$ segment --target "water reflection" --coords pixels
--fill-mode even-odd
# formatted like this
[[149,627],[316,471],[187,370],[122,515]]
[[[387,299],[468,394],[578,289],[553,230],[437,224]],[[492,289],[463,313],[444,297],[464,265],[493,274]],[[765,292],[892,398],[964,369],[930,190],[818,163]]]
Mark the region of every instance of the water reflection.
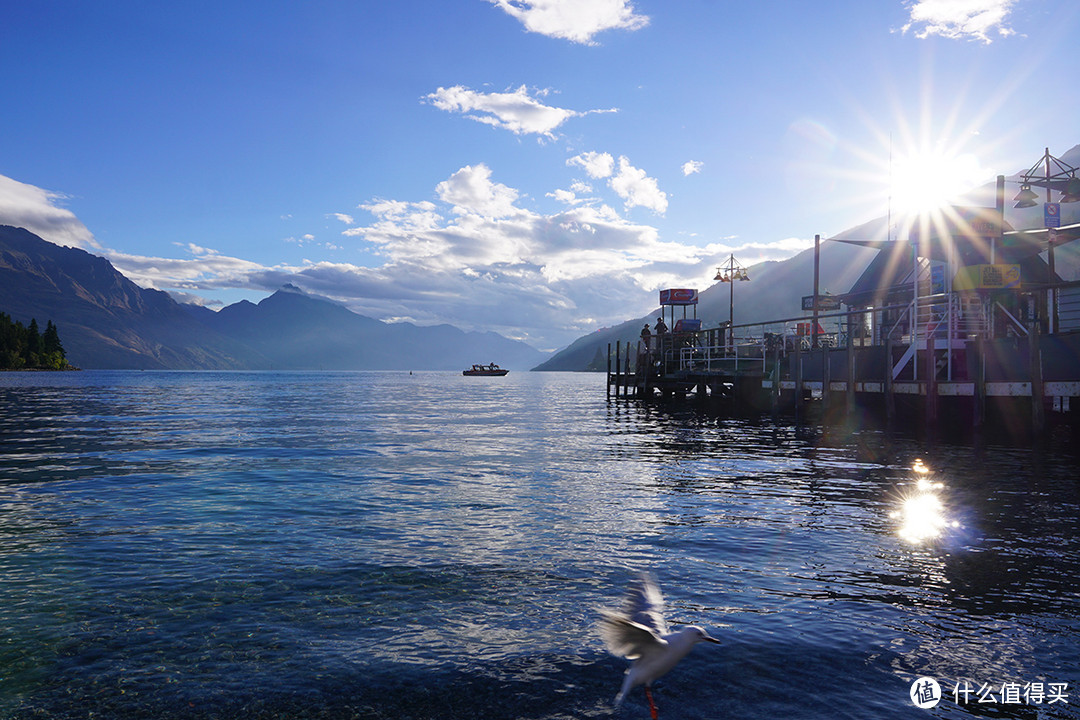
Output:
[[916,459],[911,470],[917,478],[913,488],[902,495],[900,509],[890,512],[890,517],[899,523],[898,533],[900,537],[911,544],[920,545],[939,539],[947,530],[960,528],[959,522],[950,519],[946,508],[939,493],[945,487],[942,482],[932,479],[930,470],[921,459]]
[[[603,374],[514,373],[498,383],[479,384],[449,373],[229,374],[127,373],[107,383],[87,372],[84,387],[0,392],[0,623],[0,717],[231,718],[340,717],[452,717],[471,711],[488,719],[610,717],[610,681],[626,668],[607,656],[593,630],[595,608],[638,567],[663,576],[673,623],[728,624],[725,653],[688,658],[664,685],[686,717],[836,716],[903,717],[913,676],[977,682],[1068,682],[1073,688],[1080,661],[1080,491],[1071,457],[1037,466],[1026,452],[989,450],[977,463],[965,449],[937,448],[930,463],[911,463],[916,446],[880,435],[803,439],[796,428],[696,413],[683,406],[604,404]],[[952,704],[948,717],[1019,716],[1033,708]]]

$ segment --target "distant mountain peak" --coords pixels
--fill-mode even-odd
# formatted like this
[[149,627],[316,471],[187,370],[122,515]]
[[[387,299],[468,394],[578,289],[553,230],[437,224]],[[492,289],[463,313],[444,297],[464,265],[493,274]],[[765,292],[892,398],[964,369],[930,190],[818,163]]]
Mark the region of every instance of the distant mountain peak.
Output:
[[204,307],[179,304],[163,291],[141,288],[114,269],[108,260],[78,249],[60,247],[20,228],[0,225],[0,310],[25,324],[32,318],[57,324],[71,363],[85,368],[352,370],[459,370],[481,360],[494,360],[504,367],[529,369],[546,358],[546,353],[493,333],[467,333],[448,325],[420,327],[409,324],[390,325],[354,312],[334,300],[314,295],[289,282],[257,304],[245,299],[214,312]]

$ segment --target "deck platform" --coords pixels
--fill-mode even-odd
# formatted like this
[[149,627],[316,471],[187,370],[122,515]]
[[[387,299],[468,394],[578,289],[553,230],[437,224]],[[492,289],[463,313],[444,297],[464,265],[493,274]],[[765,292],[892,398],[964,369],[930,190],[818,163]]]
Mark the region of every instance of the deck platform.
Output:
[[734,348],[698,345],[693,338],[668,337],[609,349],[607,387],[608,397],[726,404],[733,412],[815,416],[844,421],[856,416],[885,424],[900,421],[931,433],[944,426],[976,434],[985,431],[1003,431],[1020,440],[1037,438],[1064,425],[1080,437],[1080,332],[1041,337],[1037,330],[1027,337],[1010,337],[993,340],[974,338],[938,345],[932,335],[914,347],[909,343],[861,346],[854,343],[808,350],[776,343],[743,344]]

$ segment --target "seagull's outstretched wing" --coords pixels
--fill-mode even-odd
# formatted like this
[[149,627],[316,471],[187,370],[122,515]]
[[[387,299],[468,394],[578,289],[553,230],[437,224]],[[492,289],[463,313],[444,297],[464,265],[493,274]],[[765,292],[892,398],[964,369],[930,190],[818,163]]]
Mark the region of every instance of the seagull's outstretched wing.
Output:
[[609,651],[613,654],[631,659],[645,656],[667,644],[662,638],[669,632],[663,616],[663,598],[653,578],[644,574],[632,584],[619,611],[601,610],[600,633]]
[[608,650],[614,655],[633,660],[649,654],[667,644],[649,628],[634,622],[616,612],[601,609],[602,618],[599,624],[600,633]]
[[664,599],[653,576],[643,573],[637,580],[632,583],[624,599],[622,610],[623,614],[634,622],[649,628],[659,637],[667,635],[669,631],[664,616]]

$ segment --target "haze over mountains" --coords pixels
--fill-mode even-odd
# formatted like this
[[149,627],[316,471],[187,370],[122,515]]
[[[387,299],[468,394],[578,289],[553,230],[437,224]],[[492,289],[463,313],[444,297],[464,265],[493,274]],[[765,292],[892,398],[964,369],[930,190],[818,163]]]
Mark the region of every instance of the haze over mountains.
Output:
[[547,354],[494,333],[466,332],[448,325],[420,327],[407,323],[389,324],[351,312],[344,307],[288,286],[257,304],[243,301],[216,312],[175,302],[167,293],[137,286],[113,268],[107,260],[84,251],[52,244],[24,229],[0,225],[0,309],[25,324],[32,318],[56,323],[69,360],[76,367],[122,369],[331,369],[458,370],[478,362],[495,362],[513,369],[530,369],[545,359]]
[[[700,292],[695,316],[702,319],[704,328],[716,327],[729,319],[729,301],[734,297],[734,321],[735,325],[801,316],[801,297],[813,294],[813,248],[786,260],[761,263],[747,268],[748,282],[735,282],[733,287],[726,283],[707,281],[710,286]],[[595,365],[598,355],[606,356],[608,343],[636,341],[645,322],[654,323],[660,312],[659,306],[653,313],[584,336],[540,365],[537,370],[579,370],[591,365],[591,369],[604,369]],[[822,293],[841,294],[852,285],[876,254],[875,250],[839,243],[822,243],[819,286]],[[689,317],[694,317],[695,310],[691,307],[686,309]],[[682,317],[683,308],[676,308],[676,318]]]
[[[359,314],[288,284],[257,304],[244,300],[217,311],[175,302],[167,293],[137,286],[113,268],[107,260],[82,250],[54,245],[24,229],[0,225],[0,308],[22,322],[53,320],[57,325],[69,359],[77,367],[128,369],[227,369],[334,370],[365,369],[458,370],[477,362],[496,362],[511,369],[586,370],[610,341],[636,339],[644,319],[653,320],[655,313],[586,335],[553,356],[494,333],[465,332],[449,325],[421,327],[408,323],[385,323]],[[798,314],[800,297],[812,291],[812,250],[787,260],[750,267],[751,282],[738,282],[735,288],[736,323],[764,320]],[[873,256],[874,251],[829,242],[822,247],[821,290],[845,291]],[[729,288],[719,282],[701,292],[697,314],[708,328],[727,320]]]

